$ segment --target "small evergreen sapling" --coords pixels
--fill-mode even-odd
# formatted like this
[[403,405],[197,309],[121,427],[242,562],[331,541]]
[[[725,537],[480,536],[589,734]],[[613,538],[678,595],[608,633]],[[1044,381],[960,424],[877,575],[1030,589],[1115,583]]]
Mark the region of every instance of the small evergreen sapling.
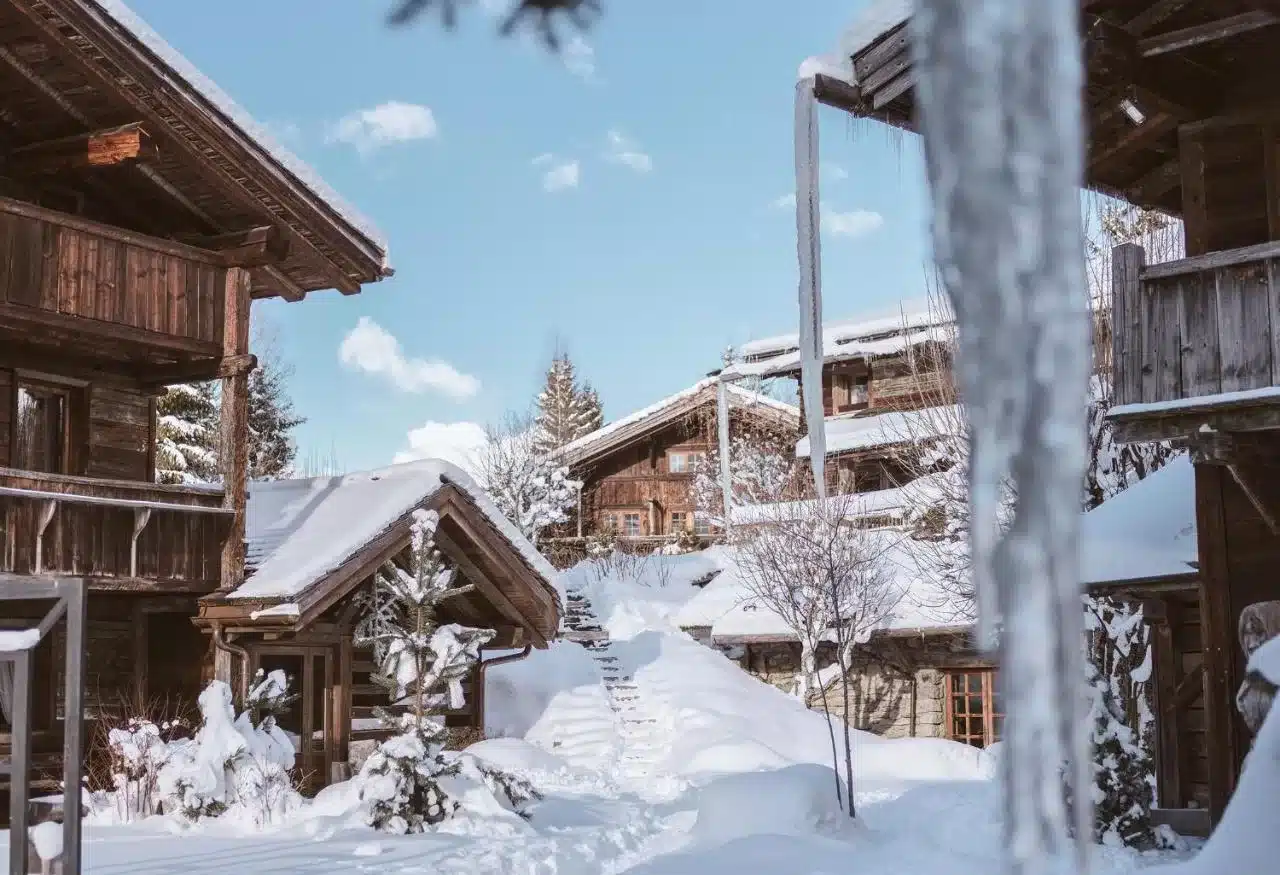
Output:
[[457,709],[465,705],[462,683],[479,660],[481,647],[493,638],[494,631],[440,623],[436,609],[446,600],[470,592],[471,585],[457,585],[454,570],[447,567],[433,541],[438,515],[423,510],[415,513],[408,570],[389,562],[376,576],[374,601],[357,631],[360,642],[373,643],[379,681],[400,707],[382,712],[379,716],[396,734],[382,743],[360,769],[361,797],[368,807],[368,823],[380,830],[399,834],[418,833],[452,815],[459,803],[450,790],[457,779],[483,782],[494,793],[501,791],[514,808],[537,796],[535,790],[520,779],[443,752],[446,732],[437,715],[441,708]]

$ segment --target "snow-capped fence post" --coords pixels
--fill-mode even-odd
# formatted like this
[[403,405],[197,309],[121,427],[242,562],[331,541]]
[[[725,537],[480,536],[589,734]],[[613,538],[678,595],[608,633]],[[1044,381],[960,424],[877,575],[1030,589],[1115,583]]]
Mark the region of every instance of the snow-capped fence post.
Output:
[[730,458],[729,413],[727,384],[722,375],[717,384],[717,423],[719,462],[719,470],[723,502],[723,531],[728,534],[732,513],[732,486]]
[[[1082,64],[1078,0],[919,0],[912,21],[919,117],[933,204],[933,250],[958,320],[958,378],[971,422],[970,486],[972,567],[980,604],[982,644],[990,646],[999,628],[1001,680],[1009,715],[1002,761],[1007,862],[1012,873],[1047,874],[1061,854],[1074,851],[1080,870],[1086,869],[1091,822],[1087,739],[1078,544],[1080,488],[1085,468],[1085,433],[1090,349],[1079,191],[1083,179]],[[1018,499],[1006,529],[1000,519],[1002,483],[1012,481]],[[1076,804],[1069,810],[1062,783],[1065,765]]]
[[808,76],[797,83],[795,102],[795,155],[797,234],[799,273],[798,295],[799,303],[799,337],[802,399],[810,444],[810,461],[817,498],[825,498],[825,433],[822,382],[823,349],[822,328],[820,212],[818,175],[819,157],[815,80]]

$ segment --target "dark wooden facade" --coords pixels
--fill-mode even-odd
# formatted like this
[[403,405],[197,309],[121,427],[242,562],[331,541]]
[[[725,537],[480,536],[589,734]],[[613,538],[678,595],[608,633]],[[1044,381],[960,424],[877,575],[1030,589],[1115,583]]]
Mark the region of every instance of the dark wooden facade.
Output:
[[[616,432],[605,433],[598,439],[588,436],[565,448],[562,458],[582,485],[581,503],[572,520],[555,531],[556,541],[572,541],[600,534],[610,534],[626,541],[656,543],[684,535],[707,539],[719,531],[719,526],[708,520],[695,519],[694,469],[717,450],[717,406],[715,382],[708,380],[702,389]],[[731,439],[752,429],[767,435],[780,446],[791,452],[799,424],[796,409],[731,387],[729,418]]]
[[[1092,188],[1183,219],[1186,259],[1148,266],[1139,246],[1120,246],[1113,256],[1113,346],[1116,434],[1123,440],[1175,440],[1189,447],[1195,459],[1199,576],[1194,589],[1171,594],[1166,580],[1128,586],[1128,593],[1149,603],[1157,642],[1156,679],[1160,694],[1160,804],[1221,817],[1250,743],[1233,698],[1243,678],[1243,658],[1235,632],[1242,610],[1251,604],[1280,600],[1280,470],[1276,469],[1280,420],[1280,325],[1276,294],[1280,289],[1280,11],[1273,3],[1227,0],[1211,3],[1156,0],[1081,0],[1087,79],[1084,98],[1089,127],[1086,182]],[[872,41],[853,57],[854,83],[817,76],[814,93],[825,103],[910,130],[915,129],[910,29],[905,22]]]
[[[251,300],[274,296],[296,301],[321,288],[351,293],[389,274],[383,245],[331,197],[300,177],[295,165],[257,140],[222,96],[213,94],[154,41],[89,0],[0,0],[0,414],[0,579],[12,583],[53,578],[80,578],[89,586],[86,706],[84,714],[64,715],[55,696],[57,631],[37,654],[36,735],[48,750],[67,719],[84,720],[157,697],[189,703],[216,668],[211,638],[192,625],[198,599],[243,580],[248,376],[255,363],[247,348]],[[222,379],[222,488],[155,484],[156,398],[170,383]],[[0,627],[22,628],[41,615],[39,605],[5,601]],[[0,758],[8,754],[8,722],[0,722]]]

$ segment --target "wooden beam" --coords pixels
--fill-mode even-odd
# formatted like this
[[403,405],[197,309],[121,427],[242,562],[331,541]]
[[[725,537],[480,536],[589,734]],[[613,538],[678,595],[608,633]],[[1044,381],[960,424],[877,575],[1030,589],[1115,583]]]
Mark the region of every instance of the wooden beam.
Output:
[[1087,64],[1090,79],[1135,87],[1145,93],[1144,105],[1154,98],[1162,102],[1161,111],[1170,111],[1182,120],[1188,121],[1213,115],[1223,102],[1226,84],[1220,72],[1175,54],[1160,60],[1158,70],[1140,54],[1137,41],[1131,33],[1098,15],[1086,15],[1085,22]]
[[1280,124],[1269,124],[1262,127],[1264,158],[1264,170],[1267,205],[1268,237],[1273,241],[1280,241]]
[[1210,251],[1209,230],[1205,175],[1206,160],[1203,139],[1199,134],[1184,127],[1179,129],[1179,154],[1182,188],[1182,214],[1184,230],[1184,250],[1188,257],[1200,256]]
[[1280,23],[1280,18],[1271,12],[1262,10],[1254,10],[1214,21],[1168,32],[1140,40],[1138,44],[1138,51],[1142,57],[1151,57],[1201,45]]
[[1125,191],[1126,198],[1140,207],[1150,207],[1157,203],[1162,196],[1180,184],[1180,164],[1178,159],[1171,159],[1164,162],[1142,176]]
[[280,297],[289,302],[297,302],[303,300],[306,295],[306,291],[294,282],[276,265],[268,265],[260,269],[260,273],[265,277],[264,284],[274,287],[278,292]]
[[21,173],[48,173],[119,165],[126,162],[156,158],[158,149],[139,121],[123,126],[24,145],[11,150],[5,163],[7,169]]
[[0,325],[5,328],[24,327],[34,330],[32,336],[40,336],[39,331],[72,331],[122,345],[136,353],[140,349],[152,349],[176,356],[211,357],[218,355],[218,345],[207,341],[98,320],[66,315],[28,306],[0,302]]
[[214,360],[202,360],[169,366],[141,368],[137,369],[138,381],[145,387],[158,387],[198,379],[224,379],[250,373],[259,366],[255,355],[246,353]]
[[546,641],[510,600],[471,559],[462,546],[439,527],[435,534],[435,540],[442,550],[457,566],[485,599],[491,603],[513,626],[525,628],[540,646],[545,646]]
[[279,227],[269,225],[211,236],[183,236],[183,242],[201,249],[219,253],[227,265],[253,268],[279,263],[288,257],[290,250],[290,239]]
[[[223,547],[220,590],[228,592],[241,584],[244,578],[248,459],[248,370],[223,378],[221,396],[220,460],[224,489],[224,507],[234,512],[231,530]],[[227,271],[225,287],[223,359],[248,355],[251,279],[248,269],[232,266]]]
[[1156,0],[1140,13],[1124,25],[1124,29],[1135,36],[1139,36],[1166,19],[1188,4],[1191,0]]
[[1277,508],[1272,507],[1263,494],[1253,483],[1251,478],[1242,465],[1238,464],[1228,464],[1227,468],[1236,483],[1267,526],[1273,535],[1280,535],[1280,514]]
[[1130,157],[1133,153],[1149,146],[1173,132],[1178,126],[1178,120],[1172,115],[1165,113],[1158,113],[1146,119],[1142,124],[1130,126],[1116,141],[1101,148],[1096,141],[1092,142],[1088,162],[1088,171],[1090,175],[1106,172],[1110,163]]

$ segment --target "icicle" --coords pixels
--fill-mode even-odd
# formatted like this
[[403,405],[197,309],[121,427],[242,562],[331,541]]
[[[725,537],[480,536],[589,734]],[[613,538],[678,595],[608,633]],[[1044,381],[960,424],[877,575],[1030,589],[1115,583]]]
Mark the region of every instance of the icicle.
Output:
[[825,428],[822,392],[823,341],[822,332],[820,224],[818,173],[818,129],[813,77],[797,82],[795,105],[795,157],[800,326],[799,331],[802,389],[810,447],[810,460],[817,496],[825,499]]
[[729,414],[728,407],[727,384],[723,378],[717,384],[717,423],[720,476],[723,501],[723,528],[727,532],[730,525],[732,501],[732,490],[730,456]]
[[[959,340],[958,375],[971,426],[971,549],[985,641],[999,622],[1001,678],[1008,715],[1004,757],[1006,839],[1012,872],[1036,875],[1049,872],[1053,858],[1073,848],[1060,771],[1065,764],[1075,789],[1075,849],[1083,870],[1090,831],[1088,732],[1085,711],[1077,530],[1085,445],[1089,344],[1079,208],[1084,143],[1080,101],[1082,78],[1077,0],[919,0],[915,17],[917,97],[932,195],[935,254],[956,314]],[[1013,482],[1018,502],[1004,535],[997,516],[1004,482]]]

